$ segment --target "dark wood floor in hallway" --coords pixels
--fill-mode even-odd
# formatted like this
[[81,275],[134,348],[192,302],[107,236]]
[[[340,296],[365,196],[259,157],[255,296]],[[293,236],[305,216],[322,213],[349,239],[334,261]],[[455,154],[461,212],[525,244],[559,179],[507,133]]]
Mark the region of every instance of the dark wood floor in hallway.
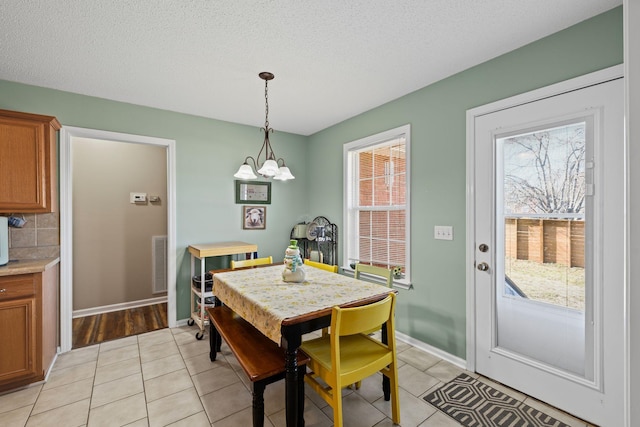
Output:
[[146,306],[88,316],[73,319],[73,348],[79,348],[107,341],[152,331],[168,327],[167,312],[167,302]]

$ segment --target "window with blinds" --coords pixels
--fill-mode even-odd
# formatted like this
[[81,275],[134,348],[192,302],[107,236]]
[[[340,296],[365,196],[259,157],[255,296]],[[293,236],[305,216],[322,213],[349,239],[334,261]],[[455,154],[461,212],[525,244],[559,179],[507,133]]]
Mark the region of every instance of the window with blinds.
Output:
[[345,201],[347,208],[345,212],[345,235],[346,239],[345,258],[345,266],[357,262],[389,268],[399,267],[402,273],[401,278],[395,281],[409,280],[409,185],[408,158],[410,134],[410,126],[406,125],[389,131],[345,144],[344,152],[345,160]]

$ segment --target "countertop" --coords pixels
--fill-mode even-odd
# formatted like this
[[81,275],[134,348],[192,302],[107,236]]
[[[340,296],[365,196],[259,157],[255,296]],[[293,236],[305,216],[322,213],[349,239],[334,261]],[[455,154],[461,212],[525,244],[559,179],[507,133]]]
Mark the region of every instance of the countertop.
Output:
[[0,266],[0,276],[8,276],[12,275],[36,273],[42,272],[60,262],[60,257],[56,258],[30,259],[10,261],[6,266]]

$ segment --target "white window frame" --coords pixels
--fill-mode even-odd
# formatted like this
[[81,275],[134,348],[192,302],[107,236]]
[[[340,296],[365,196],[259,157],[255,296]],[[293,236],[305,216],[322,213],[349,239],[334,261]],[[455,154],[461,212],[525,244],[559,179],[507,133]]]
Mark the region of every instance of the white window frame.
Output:
[[342,266],[345,271],[351,271],[349,255],[357,248],[358,236],[358,228],[354,211],[355,198],[357,194],[356,181],[354,177],[356,166],[354,158],[359,151],[379,145],[383,145],[402,136],[405,140],[406,172],[405,186],[405,272],[404,277],[400,279],[394,279],[394,287],[405,289],[411,288],[411,277],[410,230],[411,226],[410,215],[410,195],[411,181],[410,164],[411,130],[410,123],[402,126],[360,139],[345,143],[343,147],[343,201],[345,209],[343,211],[344,237],[344,247],[342,259]]

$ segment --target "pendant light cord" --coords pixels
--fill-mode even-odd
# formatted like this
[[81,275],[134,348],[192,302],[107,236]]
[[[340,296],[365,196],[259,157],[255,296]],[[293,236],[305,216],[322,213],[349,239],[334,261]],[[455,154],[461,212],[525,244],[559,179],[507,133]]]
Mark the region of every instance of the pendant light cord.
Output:
[[265,129],[268,130],[269,128],[268,113],[269,115],[268,95],[268,80],[265,80]]

